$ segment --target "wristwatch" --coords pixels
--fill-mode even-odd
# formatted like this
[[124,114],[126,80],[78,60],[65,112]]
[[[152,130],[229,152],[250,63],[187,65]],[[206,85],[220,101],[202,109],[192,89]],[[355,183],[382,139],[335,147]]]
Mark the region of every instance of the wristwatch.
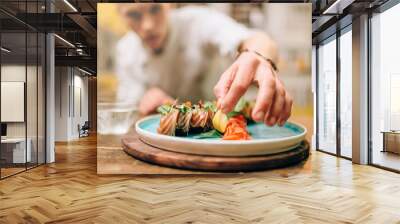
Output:
[[246,52],[250,52],[255,54],[259,56],[269,63],[273,69],[273,70],[277,72],[278,70],[276,65],[273,60],[270,60],[272,59],[266,57],[260,53],[256,51],[245,48],[243,49],[239,49],[237,52],[236,58],[238,58],[241,53]]

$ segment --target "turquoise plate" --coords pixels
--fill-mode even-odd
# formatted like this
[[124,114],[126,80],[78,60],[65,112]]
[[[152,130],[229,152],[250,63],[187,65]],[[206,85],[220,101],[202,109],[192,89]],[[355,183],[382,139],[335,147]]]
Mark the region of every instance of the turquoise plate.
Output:
[[292,122],[288,122],[282,127],[277,126],[269,127],[261,123],[249,123],[248,130],[252,138],[251,140],[223,140],[219,138],[198,138],[200,134],[191,135],[182,137],[162,135],[157,133],[157,129],[159,125],[160,115],[154,115],[139,120],[136,124],[136,130],[141,140],[148,144],[162,149],[184,153],[204,155],[229,156],[249,156],[271,154],[287,151],[299,145],[305,139],[306,129],[304,126]]

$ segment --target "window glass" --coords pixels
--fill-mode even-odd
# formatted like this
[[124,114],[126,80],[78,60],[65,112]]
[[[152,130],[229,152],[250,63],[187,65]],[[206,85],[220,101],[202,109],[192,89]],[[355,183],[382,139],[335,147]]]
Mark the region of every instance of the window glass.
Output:
[[27,47],[28,51],[27,60],[27,65],[26,96],[26,100],[27,108],[26,106],[27,118],[27,141],[29,145],[31,153],[30,154],[30,160],[27,164],[28,169],[29,168],[37,166],[38,152],[37,132],[38,122],[37,118],[38,116],[37,109],[38,87],[37,89],[38,79],[38,65],[37,67],[38,59],[38,51],[37,46],[38,36],[36,32],[31,31],[27,33]]
[[336,41],[334,37],[333,40],[319,46],[318,51],[318,121],[318,149],[332,153],[336,153]]
[[372,90],[371,105],[371,124],[372,144],[372,163],[393,169],[400,170],[400,104],[399,95],[400,97],[400,66],[398,54],[400,51],[400,33],[398,27],[400,19],[400,4],[397,5],[379,14],[374,15],[371,20],[372,37],[371,38],[372,44],[371,55],[372,63],[371,86]]
[[46,88],[45,81],[45,61],[46,57],[45,46],[46,43],[45,34],[39,32],[38,39],[38,75],[37,80],[38,84],[37,88],[38,92],[38,109],[37,113],[38,117],[38,134],[37,138],[38,156],[37,161],[39,165],[45,163],[45,152],[46,154],[45,147],[45,107],[45,86]]
[[26,61],[26,32],[3,32],[1,35],[1,48],[7,50],[1,50],[1,104],[0,108],[1,112],[2,136],[0,148],[1,152],[1,178],[26,170],[26,162],[31,162],[31,151],[30,144],[26,142],[26,132],[25,105],[26,77],[27,72]]
[[[45,35],[8,15],[0,12],[0,16],[8,23],[0,23],[0,34],[1,56],[0,60],[1,72],[0,80],[1,84],[0,88],[1,92],[1,127],[2,137],[0,147],[0,178],[6,177],[36,166],[45,162],[45,74]],[[31,19],[39,19],[32,14],[39,13],[43,13],[45,1],[9,1],[5,2],[1,1],[0,6],[8,9],[20,16],[30,16],[23,13],[30,13]]]
[[341,144],[340,149],[341,155],[350,158],[352,157],[352,34],[351,30],[340,36],[340,118],[341,124],[340,135],[341,133],[340,142]]

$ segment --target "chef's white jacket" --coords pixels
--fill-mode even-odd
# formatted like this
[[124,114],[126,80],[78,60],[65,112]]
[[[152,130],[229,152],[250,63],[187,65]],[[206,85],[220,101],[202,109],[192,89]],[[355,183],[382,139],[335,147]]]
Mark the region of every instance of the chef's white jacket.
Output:
[[172,97],[182,101],[187,100],[196,101],[200,99],[213,99],[213,87],[221,74],[232,63],[238,47],[243,40],[247,38],[253,31],[238,23],[228,16],[213,9],[197,6],[191,6],[172,10],[169,17],[169,29],[166,43],[161,54],[157,55],[152,53],[142,42],[138,35],[132,31],[128,33],[118,42],[117,49],[116,73],[119,81],[117,93],[117,102],[125,104],[129,104],[137,106],[146,90],[151,87],[159,87]]

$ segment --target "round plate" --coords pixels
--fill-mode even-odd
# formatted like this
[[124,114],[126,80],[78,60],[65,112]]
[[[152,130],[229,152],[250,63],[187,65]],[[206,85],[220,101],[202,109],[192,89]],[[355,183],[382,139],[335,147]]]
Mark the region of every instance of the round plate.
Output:
[[252,138],[251,140],[224,140],[216,138],[208,139],[196,139],[196,135],[191,135],[183,137],[162,135],[157,133],[157,129],[159,125],[160,115],[154,115],[142,119],[137,122],[135,127],[140,139],[144,142],[152,146],[171,151],[190,154],[222,156],[250,156],[272,154],[287,151],[299,146],[304,139],[306,134],[306,127],[295,123],[288,122],[282,127],[277,126],[269,127],[261,123],[252,123],[248,125],[248,130]]

